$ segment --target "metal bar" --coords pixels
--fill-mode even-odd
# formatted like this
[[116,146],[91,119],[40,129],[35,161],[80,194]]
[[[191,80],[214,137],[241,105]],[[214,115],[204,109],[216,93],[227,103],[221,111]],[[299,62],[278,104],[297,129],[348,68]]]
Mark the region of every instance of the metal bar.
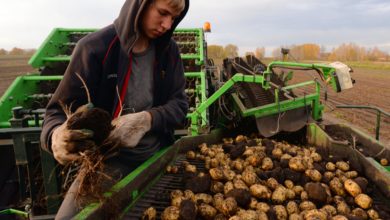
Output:
[[59,46],[64,43],[69,42],[69,34],[79,34],[90,33],[95,31],[98,29],[78,29],[58,28],[54,28],[38,49],[36,53],[31,57],[28,63],[35,68],[39,68],[40,67],[45,66],[45,61],[55,62],[56,61],[68,61],[70,58],[59,60],[53,60],[48,57],[56,56],[68,48]]
[[378,107],[374,106],[355,105],[354,105],[338,105],[335,107],[340,108],[351,108],[362,109],[366,109],[375,110],[377,114],[376,129],[376,140],[380,141],[379,140],[380,136],[380,130],[381,114],[386,115],[384,116],[390,117],[390,113],[387,112]]
[[239,73],[237,73],[230,79],[212,95],[202,103],[201,104],[196,110],[187,116],[187,117],[191,118],[191,135],[196,135],[198,134],[197,127],[197,123],[199,115],[202,115],[203,112],[221,96],[228,90],[237,82],[246,82],[263,83],[264,79],[263,76],[257,75],[259,76],[246,75]]
[[201,77],[204,72],[186,72],[184,73],[185,77]]
[[303,83],[298,83],[296,84],[283,87],[282,86],[282,90],[288,90],[297,88],[307,86],[313,84],[317,83],[316,82],[311,80],[312,81],[301,82]]
[[200,56],[197,54],[182,54],[181,57],[183,59],[193,59],[200,60]]
[[[197,91],[197,94],[200,94],[200,103],[201,103],[205,102],[207,98],[206,95],[206,83],[205,72],[201,71],[203,72],[185,72],[185,77],[188,78],[192,77],[195,78],[200,78],[201,83],[200,86],[196,85],[197,88],[194,89]],[[202,126],[206,126],[209,123],[207,117],[207,113],[205,110],[201,115],[202,120],[201,122]],[[199,106],[200,105],[196,105],[195,108],[198,108]],[[189,114],[187,114],[187,118],[190,118]]]
[[198,37],[199,35],[198,42],[198,46],[200,57],[199,62],[195,64],[199,65],[203,65],[205,63],[203,63],[205,59],[204,56],[205,56],[204,51],[204,40],[203,31],[202,29],[198,29]]
[[[8,121],[4,122],[0,122],[0,132],[1,134],[4,127],[4,129],[6,128],[10,128],[11,126],[10,122]],[[33,118],[32,120],[28,120],[28,126],[31,127],[36,127],[36,122]],[[42,126],[43,120],[39,120],[39,126]]]
[[380,133],[381,117],[381,112],[379,112],[381,111],[377,112],[377,116],[376,129],[376,140],[380,141],[379,140]]
[[61,75],[50,75],[46,76],[36,75],[31,76],[27,75],[28,76],[23,76],[23,80],[26,81],[47,81],[62,80],[63,76]]
[[295,100],[288,100],[282,101],[278,103],[274,103],[258,107],[257,107],[246,109],[244,105],[236,94],[232,94],[232,96],[239,108],[243,117],[253,116],[258,117],[263,117],[275,114],[277,114],[280,107],[280,111],[283,112],[294,109],[310,105],[317,99],[317,95],[316,94],[312,94],[305,97],[296,98]]
[[44,188],[46,196],[47,214],[55,214],[58,210],[61,204],[62,199],[59,195],[61,194],[60,186],[60,182],[56,175],[52,175],[58,173],[58,167],[55,160],[53,156],[46,151],[41,148],[39,148],[40,152],[40,160],[41,158],[43,180]]
[[9,120],[12,116],[11,111],[13,107],[18,106],[29,106],[34,100],[28,99],[29,95],[34,94],[38,89],[38,82],[48,80],[46,81],[55,80],[61,80],[63,76],[50,76],[28,75],[20,76],[15,79],[11,85],[0,99],[0,128],[10,128]]
[[63,56],[59,55],[59,56],[52,57],[48,57],[42,58],[42,61],[49,62],[69,62],[71,60],[71,56]]
[[15,214],[21,216],[25,218],[28,218],[29,214],[29,213],[22,211],[10,208],[10,209],[1,210],[0,213],[0,215],[9,214]]
[[313,69],[317,68],[326,69],[331,69],[333,68],[328,65],[324,64],[313,64],[303,63],[289,62],[276,61],[272,62],[268,65],[267,70],[271,70],[274,67],[280,67],[278,66],[287,67],[301,67]]
[[314,64],[302,63],[290,62],[274,61],[269,64],[266,71],[264,73],[268,74],[272,74],[272,69],[275,67],[287,68],[292,67],[299,67],[303,68],[316,70],[321,69],[323,77],[327,81],[328,78],[330,78],[329,84],[330,83],[334,91],[339,92],[337,88],[336,78],[332,77],[335,73],[335,68],[325,64]]

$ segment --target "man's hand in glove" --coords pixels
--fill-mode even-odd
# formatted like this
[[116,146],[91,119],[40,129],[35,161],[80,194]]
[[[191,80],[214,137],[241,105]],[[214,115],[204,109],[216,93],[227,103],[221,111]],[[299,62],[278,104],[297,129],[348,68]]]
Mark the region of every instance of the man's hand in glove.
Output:
[[110,138],[115,141],[119,141],[122,146],[131,148],[136,146],[144,135],[151,129],[152,117],[150,113],[143,110],[142,112],[126,114],[117,118],[112,121],[113,126],[115,126],[110,135]]
[[89,147],[87,146],[93,146],[94,142],[92,140],[88,140],[93,136],[93,132],[89,130],[71,130],[67,128],[67,122],[54,129],[52,136],[52,151],[55,158],[60,164],[64,165],[69,162],[77,160],[80,156],[78,152]]

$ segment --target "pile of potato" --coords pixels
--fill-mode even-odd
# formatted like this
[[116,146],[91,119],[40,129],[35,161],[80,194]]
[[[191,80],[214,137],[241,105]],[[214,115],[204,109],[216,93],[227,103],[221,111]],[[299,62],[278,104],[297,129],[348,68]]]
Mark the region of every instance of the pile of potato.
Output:
[[[185,219],[252,220],[263,219],[294,220],[305,219],[309,220],[348,219],[380,219],[378,212],[372,208],[373,200],[367,193],[368,181],[363,177],[358,176],[358,172],[351,170],[348,162],[343,161],[336,157],[323,158],[313,147],[306,148],[272,140],[255,138],[251,139],[241,135],[234,138],[223,139],[223,143],[214,145],[201,144],[197,152],[191,151],[187,152],[188,162],[195,159],[204,161],[206,171],[202,172],[189,162],[182,163],[182,167],[186,177],[185,190],[176,190],[171,193],[171,206],[167,207],[160,216],[164,220]],[[157,213],[151,207],[142,219],[154,219],[154,216],[147,213]],[[171,167],[166,171],[171,172],[176,170]]]

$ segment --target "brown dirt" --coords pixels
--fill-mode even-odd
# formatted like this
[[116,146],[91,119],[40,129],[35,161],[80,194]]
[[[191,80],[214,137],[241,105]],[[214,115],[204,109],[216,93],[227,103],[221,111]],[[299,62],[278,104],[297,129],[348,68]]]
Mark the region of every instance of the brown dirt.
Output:
[[2,96],[6,90],[11,84],[17,76],[23,75],[29,72],[35,72],[37,71],[28,64],[29,56],[0,56],[0,96]]
[[[337,105],[368,105],[380,107],[386,112],[390,112],[390,70],[379,70],[359,68],[355,68],[352,76],[356,81],[354,88],[338,93],[332,92],[334,91],[328,88],[328,100],[323,102],[326,107],[326,113],[332,117],[344,121],[349,122],[355,125],[359,128],[373,136],[375,135],[376,112],[368,110],[346,109],[339,109],[334,107]],[[0,95],[2,95],[16,77],[27,73],[37,71],[27,64],[29,56],[0,56]],[[390,143],[390,118],[383,116],[381,122],[381,126],[380,139],[386,143]],[[313,72],[294,71],[294,82],[310,79],[314,77],[318,78],[317,74]]]
[[[336,108],[337,105],[363,105],[376,106],[389,113],[390,113],[390,70],[379,70],[356,68],[352,74],[352,78],[356,80],[353,88],[339,93],[335,92],[329,88],[328,91],[328,100],[324,101],[324,94],[322,94],[323,99],[323,103],[326,107],[325,112],[330,115],[330,117],[335,118],[343,122],[347,122],[352,124],[370,135],[375,136],[376,116],[376,112],[372,110],[356,109],[344,109]],[[380,140],[386,144],[390,144],[390,118],[382,115],[380,131]],[[319,78],[317,74],[313,72],[306,72],[296,71],[294,77],[295,77],[294,82],[310,79],[313,77]]]

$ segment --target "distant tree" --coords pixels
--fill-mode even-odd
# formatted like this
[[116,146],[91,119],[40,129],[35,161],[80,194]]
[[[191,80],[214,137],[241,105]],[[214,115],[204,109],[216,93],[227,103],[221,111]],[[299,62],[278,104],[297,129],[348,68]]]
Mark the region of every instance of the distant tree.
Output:
[[238,55],[238,48],[237,46],[232,44],[229,44],[225,46],[224,51],[224,55],[226,58],[230,58],[237,57]]
[[272,57],[276,59],[276,58],[280,59],[282,56],[281,51],[281,47],[279,47],[274,49],[273,48],[271,55],[272,53]]
[[259,59],[263,59],[265,56],[265,48],[263,47],[259,48],[256,48],[255,51],[255,57]]
[[36,51],[36,49],[26,49],[25,52],[26,55],[33,55]]
[[245,56],[251,55],[249,56],[255,56],[255,53],[253,52],[245,52]]
[[293,45],[291,48],[290,53],[295,59],[302,60],[318,60],[320,57],[320,50],[321,50],[319,45],[307,43],[308,44],[298,45]]
[[11,55],[23,55],[24,54],[24,50],[20,48],[15,47],[8,53]]
[[224,57],[224,50],[223,46],[217,45],[210,45],[207,47],[208,57],[208,58],[215,59],[223,59]]
[[325,45],[321,45],[320,50],[321,55],[322,53],[326,53],[326,46]]
[[372,48],[374,49],[369,50],[367,55],[368,59],[368,60],[372,61],[376,61],[381,60],[381,61],[386,60],[386,59],[388,55],[387,54],[376,47]]
[[8,52],[4,49],[2,47],[0,50],[0,55],[7,55]]
[[[367,60],[368,56],[367,50],[363,47],[361,47],[354,43],[348,43],[350,44],[343,43],[338,47],[333,49],[331,55],[329,56],[329,60],[351,61],[360,61]],[[376,59],[372,57],[373,61],[374,60]]]

